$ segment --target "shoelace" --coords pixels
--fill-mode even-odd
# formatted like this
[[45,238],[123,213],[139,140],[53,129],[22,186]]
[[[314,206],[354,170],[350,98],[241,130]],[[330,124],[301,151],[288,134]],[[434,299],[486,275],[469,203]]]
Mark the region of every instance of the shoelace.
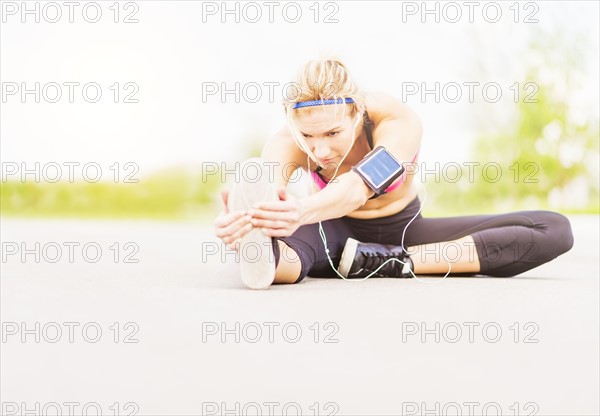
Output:
[[[391,258],[397,258],[398,255],[369,252],[364,253],[360,253],[366,258],[362,268],[367,270],[372,271],[378,267],[382,263]],[[402,272],[404,264],[396,262],[391,262],[385,266],[387,267],[382,268],[375,274],[381,276],[385,275],[398,276],[402,276]],[[403,258],[398,259],[404,262],[406,260]]]

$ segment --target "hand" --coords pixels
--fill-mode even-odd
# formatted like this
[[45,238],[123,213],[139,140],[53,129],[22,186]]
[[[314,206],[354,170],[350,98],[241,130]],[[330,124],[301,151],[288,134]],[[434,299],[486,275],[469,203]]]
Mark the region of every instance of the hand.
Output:
[[299,200],[291,195],[287,194],[285,187],[281,187],[278,191],[279,201],[265,202],[261,203],[256,209],[252,209],[248,212],[252,217],[251,223],[254,227],[259,228],[268,236],[275,237],[287,237],[291,235],[302,225],[301,221],[302,215],[302,205]]
[[228,191],[223,191],[221,194],[224,205],[223,209],[217,218],[214,220],[215,234],[219,238],[226,243],[228,248],[233,249],[237,251],[239,246],[238,241],[253,228],[251,222],[250,224],[251,216],[245,211],[230,212],[227,205],[228,199]]

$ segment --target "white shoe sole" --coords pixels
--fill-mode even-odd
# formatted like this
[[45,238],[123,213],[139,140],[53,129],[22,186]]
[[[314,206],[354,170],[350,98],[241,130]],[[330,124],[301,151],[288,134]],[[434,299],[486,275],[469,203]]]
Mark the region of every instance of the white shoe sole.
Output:
[[345,244],[344,248],[338,268],[338,272],[345,277],[348,277],[349,272],[351,267],[354,260],[358,245],[358,241],[352,238],[348,238]]
[[242,238],[240,245],[240,269],[242,281],[248,288],[255,289],[266,289],[273,283],[275,275],[275,263],[271,237],[267,236],[259,229],[253,229]]
[[[239,246],[240,270],[242,281],[250,289],[266,289],[273,283],[275,276],[275,262],[272,244],[272,238],[264,234],[261,230],[256,228],[252,230],[242,237]],[[251,158],[242,163],[236,175],[237,182],[234,183],[230,192],[228,202],[228,208],[231,212],[253,208],[255,204],[278,199],[274,185],[269,180],[269,171],[263,160],[259,158]],[[252,177],[244,178],[242,173],[246,173]]]

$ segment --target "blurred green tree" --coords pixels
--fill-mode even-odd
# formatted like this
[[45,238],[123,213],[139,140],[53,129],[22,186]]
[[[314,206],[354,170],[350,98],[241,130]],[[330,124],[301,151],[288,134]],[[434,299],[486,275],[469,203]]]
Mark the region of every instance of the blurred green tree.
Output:
[[480,167],[487,167],[470,182],[468,169],[463,167],[459,183],[427,183],[428,198],[432,201],[425,210],[426,214],[439,213],[442,207],[445,214],[496,212],[520,209],[551,209],[567,212],[599,212],[598,158],[600,153],[598,117],[582,106],[577,97],[586,86],[582,85],[588,59],[584,51],[590,51],[585,38],[569,42],[559,29],[550,34],[537,31],[522,60],[527,68],[518,84],[521,94],[513,109],[515,113],[512,122],[502,127],[495,125],[480,133],[474,145],[471,160],[478,161]]

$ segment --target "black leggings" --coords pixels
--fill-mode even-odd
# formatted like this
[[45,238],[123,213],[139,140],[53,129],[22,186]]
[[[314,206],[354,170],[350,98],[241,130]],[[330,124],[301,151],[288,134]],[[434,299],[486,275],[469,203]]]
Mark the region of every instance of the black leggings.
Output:
[[[425,218],[419,213],[406,229],[404,237],[404,245],[410,254],[410,247],[425,244],[451,241],[470,235],[473,239],[476,252],[480,263],[480,270],[477,274],[502,277],[513,276],[531,269],[549,261],[569,250],[573,244],[573,237],[569,221],[562,215],[553,211],[522,211],[496,215],[481,215],[441,218]],[[325,233],[330,256],[337,269],[346,240],[350,237],[362,242],[401,245],[403,232],[406,226],[419,210],[420,204],[418,196],[400,212],[390,216],[372,219],[357,219],[346,217],[323,221],[322,226]],[[314,277],[338,277],[330,267],[319,232],[319,223],[302,226],[289,237],[274,239],[283,241],[298,254],[301,262],[301,273],[297,281],[301,281],[307,275]],[[452,261],[452,255],[457,256],[457,250],[446,244],[446,252],[443,257],[432,252],[424,256],[439,256],[435,261]],[[275,243],[276,261],[278,262],[281,255]],[[458,273],[463,276],[469,273]]]

